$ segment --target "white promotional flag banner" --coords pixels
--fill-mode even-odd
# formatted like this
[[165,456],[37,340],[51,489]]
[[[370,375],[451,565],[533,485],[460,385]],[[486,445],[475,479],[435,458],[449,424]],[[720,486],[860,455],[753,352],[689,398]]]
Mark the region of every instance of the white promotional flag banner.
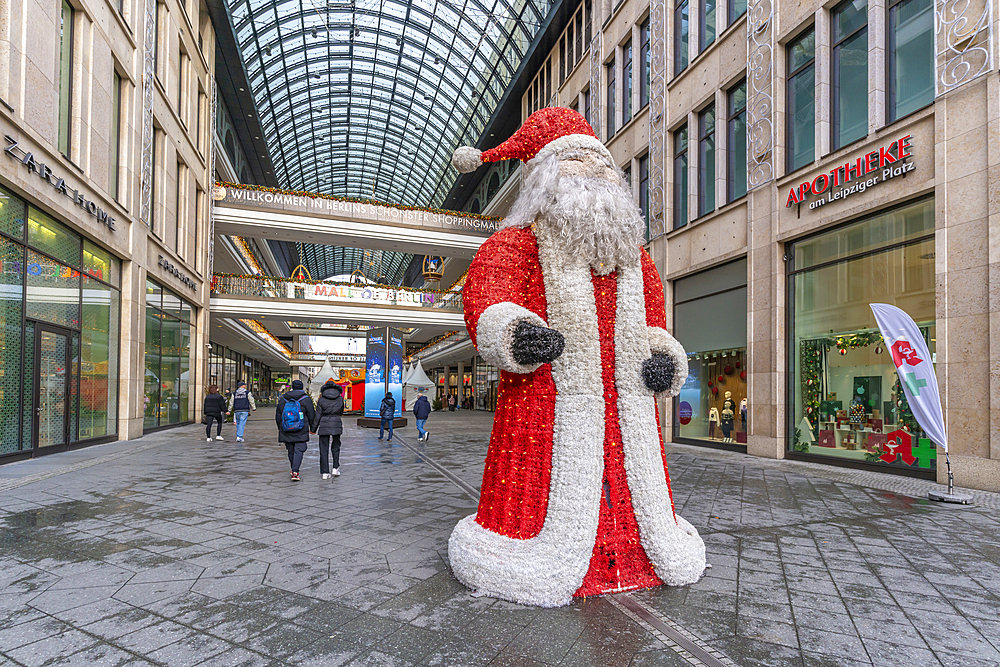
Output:
[[917,422],[931,440],[947,452],[948,448],[938,387],[932,359],[923,336],[913,319],[900,309],[888,304],[870,304],[885,343],[890,353],[910,408]]

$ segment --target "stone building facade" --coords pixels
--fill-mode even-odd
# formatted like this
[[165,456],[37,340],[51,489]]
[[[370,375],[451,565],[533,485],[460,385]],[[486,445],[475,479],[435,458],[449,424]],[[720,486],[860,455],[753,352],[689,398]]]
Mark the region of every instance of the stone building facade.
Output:
[[194,0],[56,0],[3,4],[0,20],[0,122],[6,151],[0,162],[0,202],[4,297],[2,375],[3,428],[0,461],[118,439],[133,439],[149,429],[193,421],[200,405],[208,341],[209,209],[215,35],[205,4]]

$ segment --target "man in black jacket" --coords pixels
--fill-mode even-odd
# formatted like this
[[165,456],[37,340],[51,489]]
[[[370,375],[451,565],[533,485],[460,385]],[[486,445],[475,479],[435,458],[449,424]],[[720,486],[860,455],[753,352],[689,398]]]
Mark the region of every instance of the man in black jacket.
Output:
[[379,413],[380,415],[380,429],[379,440],[383,439],[385,427],[388,427],[388,441],[391,441],[393,434],[393,424],[395,409],[395,401],[391,392],[387,392],[380,405]]
[[[303,456],[307,449],[310,431],[315,432],[318,423],[317,414],[311,399],[303,390],[303,383],[299,380],[294,380],[292,384],[292,389],[281,396],[277,405],[275,418],[279,433],[278,438],[286,447],[291,468],[291,481],[300,481],[299,470]],[[286,431],[282,429],[282,413],[285,406],[290,401],[295,401],[300,406],[305,418],[305,424],[300,430]]]

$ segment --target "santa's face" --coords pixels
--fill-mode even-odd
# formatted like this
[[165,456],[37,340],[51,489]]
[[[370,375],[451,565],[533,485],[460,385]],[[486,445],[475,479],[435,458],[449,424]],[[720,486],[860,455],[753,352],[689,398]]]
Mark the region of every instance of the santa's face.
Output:
[[563,177],[575,177],[601,179],[606,180],[611,183],[619,183],[621,179],[617,171],[605,158],[594,151],[588,150],[579,150],[568,154],[559,160],[559,174]]
[[577,148],[529,162],[518,199],[503,225],[522,227],[535,224],[537,229],[543,229],[564,248],[567,258],[575,257],[584,260],[600,275],[615,271],[617,267],[638,261],[644,226],[638,210],[620,172],[604,153],[585,148]]

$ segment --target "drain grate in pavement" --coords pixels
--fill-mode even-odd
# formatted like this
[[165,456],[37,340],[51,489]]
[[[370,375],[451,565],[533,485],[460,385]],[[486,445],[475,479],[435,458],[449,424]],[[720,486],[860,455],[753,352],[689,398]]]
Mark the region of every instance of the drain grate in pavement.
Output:
[[627,594],[607,596],[613,606],[636,622],[643,626],[681,657],[695,667],[738,667],[732,660],[671,620],[658,614]]

